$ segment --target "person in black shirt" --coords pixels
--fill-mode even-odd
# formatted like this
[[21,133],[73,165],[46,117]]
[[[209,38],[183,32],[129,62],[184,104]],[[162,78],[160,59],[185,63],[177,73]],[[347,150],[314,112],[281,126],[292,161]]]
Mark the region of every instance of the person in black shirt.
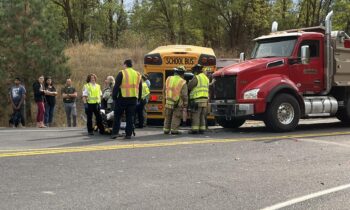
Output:
[[47,77],[45,81],[45,118],[44,122],[46,127],[49,127],[49,124],[51,127],[53,120],[54,108],[55,108],[57,92],[56,89],[53,84],[51,77]]
[[[133,120],[135,112],[136,105],[141,98],[142,94],[142,86],[141,75],[132,68],[132,61],[129,59],[124,61],[124,66],[126,69],[119,72],[116,78],[112,96],[114,101],[114,121],[112,134],[111,139],[115,139],[119,136],[120,122],[122,116],[125,112],[126,118],[126,129],[125,127],[126,134],[125,139],[130,139],[133,132],[134,120]],[[132,78],[138,80],[138,88],[134,87],[129,87],[132,85],[128,84],[126,85],[130,92],[132,88],[132,90],[136,90],[136,96],[123,96],[122,86],[126,84],[122,84],[128,81],[127,79],[131,77],[132,73],[135,73],[135,71],[138,78]],[[122,75],[125,74],[126,78]]]
[[77,93],[76,89],[72,86],[72,82],[71,79],[67,79],[66,81],[66,85],[62,90],[62,94],[64,106],[66,114],[67,122],[67,126],[70,127],[72,126],[72,122],[71,117],[73,120],[73,127],[76,127],[77,125],[77,114],[76,103]]

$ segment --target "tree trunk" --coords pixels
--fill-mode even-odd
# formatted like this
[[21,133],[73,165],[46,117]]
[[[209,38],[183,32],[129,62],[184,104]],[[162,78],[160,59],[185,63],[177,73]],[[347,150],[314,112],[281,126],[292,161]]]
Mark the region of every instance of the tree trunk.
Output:
[[113,47],[114,45],[114,41],[113,24],[113,17],[114,13],[111,7],[112,5],[112,0],[108,0],[108,2],[110,5],[108,11],[108,27],[109,35],[108,42],[109,46]]
[[116,23],[116,29],[115,38],[115,42],[118,43],[119,37],[121,33],[123,28],[122,27],[123,22],[125,17],[124,10],[124,0],[120,0],[120,9],[118,13],[118,17]]
[[180,22],[180,26],[179,39],[179,43],[181,44],[186,43],[185,31],[184,22],[184,16],[183,12],[184,6],[184,2],[181,0],[179,0],[178,3],[179,16]]

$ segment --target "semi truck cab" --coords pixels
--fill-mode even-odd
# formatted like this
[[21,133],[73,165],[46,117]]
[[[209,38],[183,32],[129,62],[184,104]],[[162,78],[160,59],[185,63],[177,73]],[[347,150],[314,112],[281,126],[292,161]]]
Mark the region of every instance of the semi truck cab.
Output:
[[263,120],[266,126],[271,130],[280,132],[293,130],[298,125],[299,119],[315,117],[331,117],[336,116],[343,122],[350,123],[350,40],[348,35],[342,31],[331,31],[331,18],[334,12],[330,12],[325,19],[326,27],[315,27],[283,31],[275,31],[268,35],[262,36],[255,39],[255,46],[252,53],[251,59],[226,67],[214,73],[211,95],[211,110],[218,123],[225,128],[238,128],[248,119]]

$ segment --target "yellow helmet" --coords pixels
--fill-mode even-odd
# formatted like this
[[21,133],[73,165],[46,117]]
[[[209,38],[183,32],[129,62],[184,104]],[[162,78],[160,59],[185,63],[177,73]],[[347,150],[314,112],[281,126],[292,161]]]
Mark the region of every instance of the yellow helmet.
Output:
[[186,69],[185,66],[179,66],[176,68],[180,71],[184,71],[185,73]]

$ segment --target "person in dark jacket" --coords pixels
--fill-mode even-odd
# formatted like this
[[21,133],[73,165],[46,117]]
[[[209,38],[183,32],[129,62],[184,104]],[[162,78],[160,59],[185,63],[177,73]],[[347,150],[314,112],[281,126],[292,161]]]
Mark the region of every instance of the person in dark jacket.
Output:
[[114,122],[112,134],[111,138],[116,139],[119,134],[121,116],[125,113],[126,117],[126,125],[125,132],[126,134],[125,139],[130,139],[133,132],[134,122],[133,118],[134,118],[135,111],[136,105],[141,98],[142,94],[142,82],[140,73],[136,71],[132,68],[132,60],[125,60],[124,65],[125,69],[119,72],[116,78],[114,87],[113,92],[113,99],[115,104],[114,107]]
[[38,107],[36,122],[37,120],[37,127],[40,128],[46,128],[46,126],[44,124],[44,116],[45,112],[44,101],[45,92],[44,81],[44,77],[43,75],[38,78],[38,79],[33,85],[34,99],[37,105],[37,109]]
[[56,102],[56,97],[58,93],[57,93],[56,89],[53,84],[52,79],[51,77],[47,77],[45,81],[45,113],[44,122],[46,127],[52,126],[54,111],[55,106]]

